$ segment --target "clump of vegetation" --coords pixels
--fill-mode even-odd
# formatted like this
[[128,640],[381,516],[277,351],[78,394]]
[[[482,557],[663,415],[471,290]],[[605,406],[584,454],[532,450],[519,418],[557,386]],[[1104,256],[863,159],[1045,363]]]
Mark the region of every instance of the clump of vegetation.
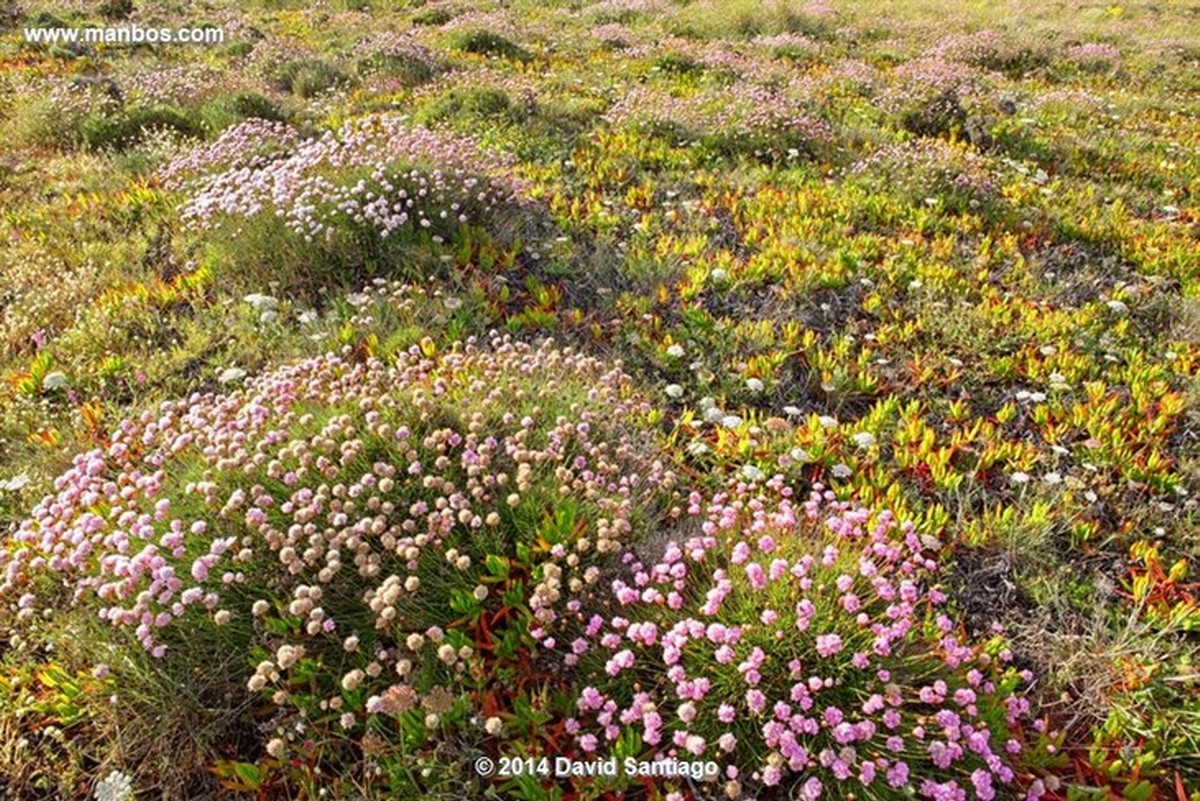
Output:
[[458,37],[455,43],[456,48],[463,52],[512,60],[519,62],[529,62],[532,58],[532,54],[527,50],[503,35],[489,30],[479,29],[465,32]]
[[[6,592],[16,593],[19,620],[57,607],[62,618],[96,617],[131,637],[173,676],[205,671],[218,659],[239,674],[242,688],[208,713],[234,727],[260,709],[274,709],[272,728],[289,734],[265,737],[257,783],[292,787],[306,778],[296,764],[314,757],[292,733],[320,741],[367,737],[387,756],[385,772],[360,777],[382,792],[411,793],[463,784],[462,773],[449,763],[417,779],[407,768],[422,754],[469,756],[486,741],[520,740],[539,715],[529,708],[538,688],[530,684],[531,626],[554,611],[576,607],[583,591],[598,585],[602,566],[631,534],[649,524],[656,498],[669,499],[674,480],[637,425],[651,407],[632,393],[628,377],[578,353],[496,339],[485,345],[470,342],[440,354],[415,345],[391,366],[328,356],[284,368],[231,394],[196,397],[122,424],[107,447],[81,455],[0,556]],[[122,676],[115,693],[163,692],[131,672],[118,656],[101,653],[91,671],[99,679]],[[317,757],[324,771],[358,771],[356,750],[332,749]],[[119,520],[102,512],[115,504],[123,510]]]
[[326,61],[318,59],[303,58],[287,61],[281,65],[274,76],[275,85],[282,90],[290,92],[304,99],[309,99],[331,90],[347,86],[350,81],[349,76],[338,67]]
[[[218,262],[247,276],[251,282],[268,278],[310,292],[328,281],[354,283],[371,264],[380,271],[413,269],[405,260],[416,252],[455,244],[474,226],[509,241],[517,236],[524,188],[504,157],[483,150],[470,138],[408,126],[402,118],[382,116],[346,124],[337,133],[306,141],[283,131],[275,140],[283,151],[278,158],[244,160],[256,145],[257,122],[231,129],[205,150],[165,169],[187,192],[181,218],[204,238]],[[224,153],[232,156],[232,163],[216,167]],[[194,164],[198,171],[189,179]]]

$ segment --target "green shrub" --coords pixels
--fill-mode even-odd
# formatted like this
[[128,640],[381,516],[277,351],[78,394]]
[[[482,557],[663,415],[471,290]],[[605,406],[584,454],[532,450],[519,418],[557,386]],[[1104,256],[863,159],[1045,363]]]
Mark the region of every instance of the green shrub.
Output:
[[434,27],[444,25],[454,18],[454,14],[449,10],[445,8],[436,8],[421,13],[414,16],[412,20],[414,25]]
[[334,88],[347,85],[351,80],[340,68],[323,60],[306,58],[287,61],[280,67],[275,76],[275,84],[279,89],[293,93],[302,98],[308,99]]
[[198,114],[206,129],[213,132],[222,130],[245,119],[255,118],[281,122],[287,120],[287,116],[274,101],[260,94],[252,92],[241,92],[231,96],[208,102],[200,108]]
[[417,120],[423,124],[431,124],[441,122],[500,118],[509,114],[514,108],[507,94],[501,90],[488,87],[468,87],[447,90],[418,112]]
[[204,128],[197,119],[174,107],[163,105],[147,107],[136,107],[111,115],[104,114],[92,115],[84,120],[81,127],[81,138],[84,145],[92,149],[107,149],[123,150],[138,142],[147,130],[153,128],[170,128],[186,136],[201,136]]
[[532,58],[532,54],[528,51],[500,34],[485,30],[474,30],[461,35],[455,43],[456,48],[464,52],[480,55],[497,57],[522,62],[529,62]]

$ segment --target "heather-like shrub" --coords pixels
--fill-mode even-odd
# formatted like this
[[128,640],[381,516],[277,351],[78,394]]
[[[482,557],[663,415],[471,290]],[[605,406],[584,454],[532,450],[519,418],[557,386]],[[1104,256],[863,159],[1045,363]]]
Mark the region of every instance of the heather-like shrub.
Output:
[[895,118],[899,127],[919,136],[942,137],[961,132],[967,121],[967,109],[981,88],[996,77],[995,73],[988,73],[965,63],[938,57],[927,57],[905,62],[892,71],[893,83],[881,96],[881,107]]
[[231,126],[248,119],[258,119],[282,122],[288,117],[274,101],[261,94],[254,92],[240,92],[205,103],[200,107],[198,114],[208,130],[215,131],[222,131]]
[[[228,395],[194,395],[121,423],[106,446],[80,455],[0,552],[0,592],[27,619],[44,605],[89,610],[117,630],[130,631],[152,655],[182,668],[231,657],[250,693],[276,709],[279,728],[325,745],[366,732],[411,754],[426,746],[442,748],[442,766],[458,775],[460,752],[504,731],[502,719],[530,681],[531,620],[552,620],[600,578],[602,566],[649,520],[655,497],[667,497],[674,481],[641,427],[651,407],[635,395],[624,373],[549,342],[533,347],[497,337],[485,345],[470,341],[439,355],[416,345],[391,364],[326,356],[279,369]],[[306,756],[281,737],[265,746],[271,757]],[[320,760],[338,761],[336,746]]]
[[367,269],[387,270],[402,266],[420,269],[419,255],[427,258],[439,245],[455,239],[466,226],[479,227],[505,242],[515,238],[524,185],[511,174],[508,158],[485,151],[471,138],[409,126],[402,117],[379,116],[356,120],[318,138],[301,142],[285,127],[265,141],[271,153],[281,151],[280,157],[267,159],[257,146],[250,164],[238,152],[239,142],[254,137],[254,130],[240,126],[194,156],[206,168],[219,158],[233,159],[225,170],[188,179],[188,164],[167,166],[166,175],[189,191],[181,217],[193,230],[204,232],[222,259],[236,257],[241,270],[254,272],[262,281],[283,280],[310,287],[325,279],[343,280]]
[[468,86],[460,88],[452,88],[437,97],[419,112],[416,119],[424,125],[456,121],[465,124],[482,119],[502,117],[513,109],[509,96],[503,90],[485,86]]
[[576,638],[545,634],[544,646],[575,662],[584,687],[569,727],[581,752],[603,757],[618,748],[648,756],[715,760],[722,766],[727,798],[888,798],[910,793],[930,799],[1016,798],[1014,757],[1023,746],[1014,732],[1030,706],[1017,689],[1032,679],[1008,666],[999,641],[979,647],[964,642],[942,607],[947,598],[934,583],[938,542],[917,536],[912,525],[841,502],[818,485],[807,500],[798,504],[780,476],[760,484],[739,483],[706,501],[694,492],[688,513],[700,524],[694,536],[672,541],[651,556],[631,551],[624,556],[628,571],[610,582],[615,602],[604,614],[579,612]]
[[194,116],[176,107],[164,105],[126,108],[117,113],[91,116],[83,121],[80,131],[84,145],[96,150],[107,149],[124,150],[140,142],[146,135],[155,130],[170,129],[183,136],[198,137],[203,133],[203,126]]
[[31,99],[18,105],[5,127],[7,135],[23,144],[59,148],[76,146],[82,143],[82,130],[86,121],[120,114],[123,104],[123,92],[114,81],[103,79],[77,79],[73,80],[32,81],[19,87],[20,91],[27,93]]

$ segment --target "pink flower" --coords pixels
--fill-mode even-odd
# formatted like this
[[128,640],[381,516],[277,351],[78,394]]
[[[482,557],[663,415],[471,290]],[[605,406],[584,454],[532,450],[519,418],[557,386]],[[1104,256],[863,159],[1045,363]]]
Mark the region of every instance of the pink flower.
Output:
[[816,639],[816,648],[820,656],[827,658],[836,654],[842,650],[843,644],[841,637],[837,634],[819,635]]

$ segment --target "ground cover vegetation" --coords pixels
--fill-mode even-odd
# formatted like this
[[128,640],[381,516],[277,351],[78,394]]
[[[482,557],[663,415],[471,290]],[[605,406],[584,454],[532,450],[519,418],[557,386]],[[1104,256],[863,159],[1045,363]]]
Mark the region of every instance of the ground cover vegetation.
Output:
[[[1200,800],[1200,707],[1197,492],[1200,488],[1200,9],[1189,3],[653,0],[114,2],[21,0],[0,12],[0,591],[0,798],[38,798],[1010,799]],[[714,760],[716,777],[480,777],[477,758]],[[221,27],[217,46],[31,45],[27,26]]]

